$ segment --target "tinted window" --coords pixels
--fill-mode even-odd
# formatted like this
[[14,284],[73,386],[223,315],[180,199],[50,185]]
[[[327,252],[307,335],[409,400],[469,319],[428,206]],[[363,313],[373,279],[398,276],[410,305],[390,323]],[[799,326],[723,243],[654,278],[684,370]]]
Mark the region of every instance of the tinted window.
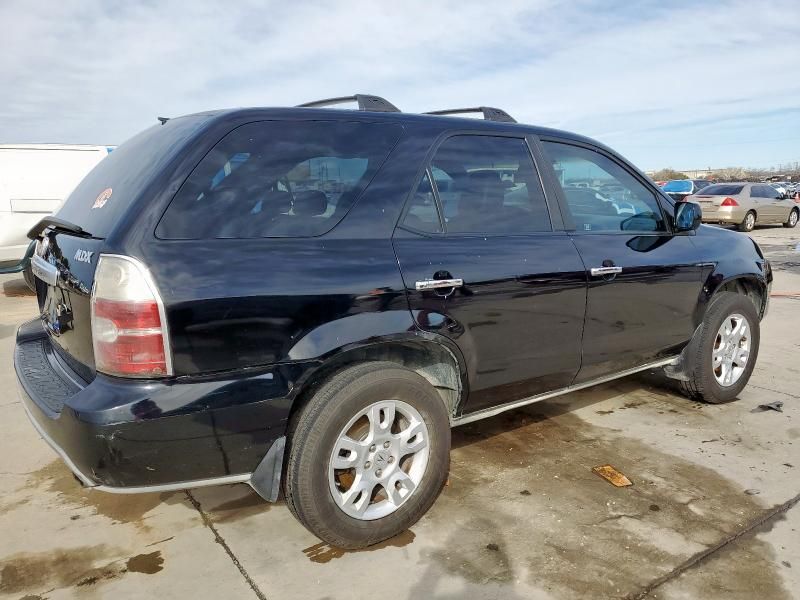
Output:
[[448,233],[497,233],[513,234],[552,230],[540,181],[525,141],[517,138],[465,135],[448,138],[438,149],[432,163],[432,172],[442,205]]
[[627,231],[650,232],[667,230],[654,193],[618,164],[599,152],[562,143],[544,142],[545,150],[551,161],[561,184],[577,229],[587,231]]
[[707,181],[699,180],[695,180],[694,183],[697,191],[698,190],[702,190],[710,185]]
[[421,231],[432,233],[438,233],[442,232],[441,223],[433,191],[430,180],[426,172],[409,203],[403,222],[405,226]]
[[662,188],[663,191],[669,193],[669,192],[678,193],[687,193],[691,192],[692,186],[692,182],[689,180],[671,180],[666,183]]
[[743,185],[721,184],[714,184],[716,185],[711,185],[702,189],[702,194],[707,195],[734,195],[741,194],[744,187]]
[[758,186],[754,186],[751,192],[751,197],[756,197],[774,199],[780,197],[780,192],[775,189],[771,186],[765,185],[760,185]]
[[232,131],[209,152],[191,174],[171,203],[157,229],[157,236],[169,239],[292,237],[316,236],[326,232],[341,220],[374,175],[399,137],[402,127],[395,125],[332,121],[270,121],[247,124]]
[[[165,166],[206,121],[207,117],[192,116],[171,119],[164,125],[152,126],[124,143],[100,161],[78,185],[57,213],[58,217],[78,225],[96,237],[106,237],[111,231],[127,208],[137,195]],[[112,194],[104,200],[99,195],[109,188]]]

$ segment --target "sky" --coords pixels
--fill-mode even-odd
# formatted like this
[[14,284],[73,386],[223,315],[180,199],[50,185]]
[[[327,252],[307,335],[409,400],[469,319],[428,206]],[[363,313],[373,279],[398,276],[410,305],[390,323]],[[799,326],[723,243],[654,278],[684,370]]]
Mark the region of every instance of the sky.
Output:
[[1,0],[0,5],[0,98],[0,143],[48,142],[116,145],[154,123],[157,116],[174,116],[211,109],[244,106],[286,106],[321,98],[362,93],[381,95],[407,112],[480,105],[502,107],[521,122],[569,130],[592,137],[616,149],[642,169],[742,166],[767,167],[800,161],[800,4],[799,0],[637,1],[553,0],[352,2],[155,1],[122,3],[93,0]]

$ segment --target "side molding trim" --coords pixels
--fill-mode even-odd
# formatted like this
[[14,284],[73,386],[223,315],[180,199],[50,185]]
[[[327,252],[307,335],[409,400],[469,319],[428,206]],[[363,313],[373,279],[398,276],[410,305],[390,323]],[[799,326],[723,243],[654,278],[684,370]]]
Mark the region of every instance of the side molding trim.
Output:
[[623,371],[591,380],[580,384],[568,386],[561,389],[518,400],[498,406],[488,408],[457,417],[451,418],[451,427],[459,426],[494,416],[498,414],[534,403],[566,394],[643,371],[672,364],[681,357],[672,357],[649,363]]

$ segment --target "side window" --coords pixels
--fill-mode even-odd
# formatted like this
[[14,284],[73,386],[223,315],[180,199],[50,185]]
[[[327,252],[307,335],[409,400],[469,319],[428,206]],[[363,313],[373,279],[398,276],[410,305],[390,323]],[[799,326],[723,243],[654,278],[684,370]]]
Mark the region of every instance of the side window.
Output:
[[174,197],[156,229],[157,236],[163,239],[186,239],[304,237],[320,235],[328,231],[341,220],[372,178],[396,142],[402,130],[399,125],[338,121],[263,121],[246,124],[230,132],[197,165]]
[[750,194],[750,198],[761,198],[765,197],[764,186],[756,185],[751,187]]
[[517,234],[552,230],[550,220],[540,181],[525,141],[517,138],[471,135],[457,135],[446,140],[438,149],[431,164],[431,171],[442,206],[447,233],[502,234]]
[[442,233],[441,223],[431,183],[427,171],[421,181],[410,202],[403,220],[403,225],[416,230],[431,233]]
[[566,200],[577,230],[590,231],[617,231],[650,232],[667,231],[655,194],[624,168],[601,153],[589,149],[558,142],[542,142],[563,189]]

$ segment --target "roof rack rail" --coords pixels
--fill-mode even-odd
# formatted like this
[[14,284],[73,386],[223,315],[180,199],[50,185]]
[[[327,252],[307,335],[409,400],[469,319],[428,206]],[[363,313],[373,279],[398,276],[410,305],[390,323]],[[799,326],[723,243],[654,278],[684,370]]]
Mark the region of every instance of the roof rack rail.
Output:
[[401,112],[398,108],[383,98],[378,96],[363,94],[355,94],[351,96],[338,97],[313,101],[297,105],[299,107],[322,107],[356,101],[358,105],[358,109],[362,111],[387,112]]
[[479,106],[481,107],[450,109],[426,112],[422,114],[441,115],[449,115],[469,113],[482,113],[485,120],[514,123],[518,122],[504,110],[497,108],[485,106]]

